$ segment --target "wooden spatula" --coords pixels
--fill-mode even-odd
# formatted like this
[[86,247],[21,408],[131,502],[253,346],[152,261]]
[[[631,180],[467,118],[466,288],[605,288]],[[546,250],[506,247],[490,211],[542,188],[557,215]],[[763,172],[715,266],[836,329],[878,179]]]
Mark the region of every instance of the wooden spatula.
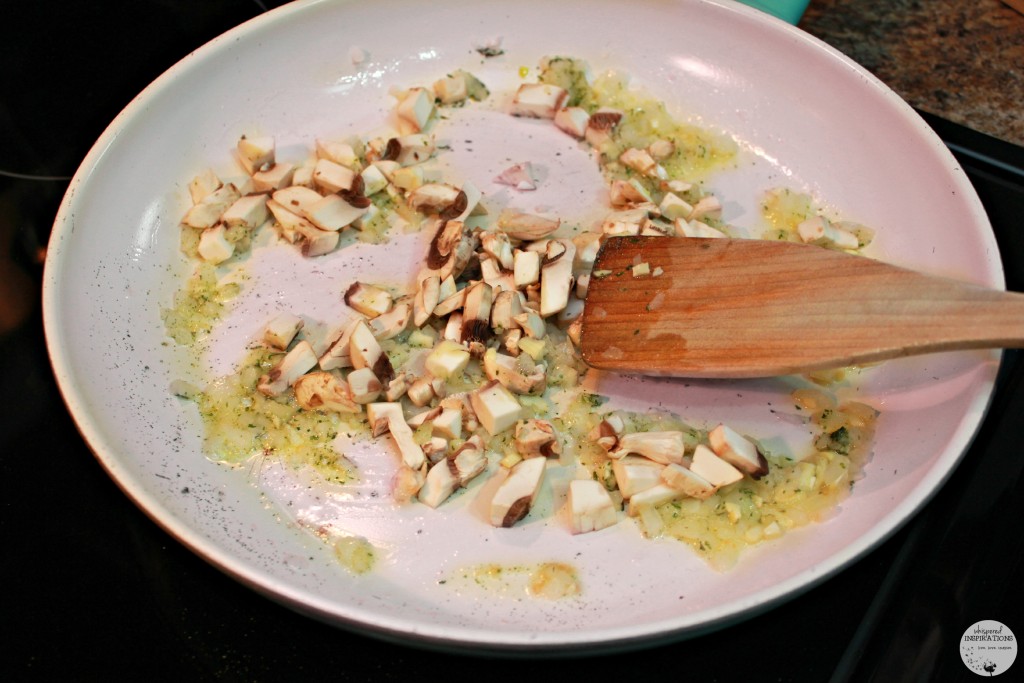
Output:
[[949,350],[1024,346],[1024,295],[994,290],[910,271],[871,259],[807,245],[776,241],[649,237],[610,238],[599,253],[588,289],[582,324],[581,349],[584,360],[592,367],[640,374],[720,378],[776,376],[878,361],[908,355]]

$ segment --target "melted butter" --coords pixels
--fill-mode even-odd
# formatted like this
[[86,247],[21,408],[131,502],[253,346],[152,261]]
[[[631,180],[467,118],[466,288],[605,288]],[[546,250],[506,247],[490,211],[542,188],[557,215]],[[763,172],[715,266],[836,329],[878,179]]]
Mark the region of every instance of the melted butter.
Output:
[[557,562],[537,563],[539,564],[515,565],[488,563],[474,565],[457,570],[449,576],[443,579],[439,583],[453,587],[461,593],[471,589],[481,589],[489,593],[510,597],[520,597],[524,595],[533,598],[554,600],[572,597],[581,593],[581,586],[576,569],[569,564]]

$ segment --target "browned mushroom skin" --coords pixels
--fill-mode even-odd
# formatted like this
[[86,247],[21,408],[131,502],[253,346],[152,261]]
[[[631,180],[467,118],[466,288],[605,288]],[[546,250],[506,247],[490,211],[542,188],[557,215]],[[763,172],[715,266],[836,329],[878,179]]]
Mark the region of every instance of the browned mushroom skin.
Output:
[[511,505],[502,521],[502,527],[507,528],[511,527],[526,516],[530,510],[531,502],[530,497],[526,496],[517,500]]
[[759,480],[769,472],[769,465],[764,455],[758,447],[756,450],[758,458],[758,469],[748,472],[752,479]]
[[606,111],[604,112],[596,112],[590,116],[588,126],[596,130],[609,130],[615,127],[622,119],[622,113]]
[[456,222],[449,220],[444,220],[439,227],[433,239],[430,244],[426,262],[427,267],[433,270],[438,270],[446,264],[454,247],[462,237],[463,227]]
[[381,160],[389,161],[393,161],[397,160],[402,150],[401,142],[396,138],[389,139],[381,156]]
[[381,386],[389,384],[395,377],[394,369],[386,353],[381,353],[371,369],[380,382]]
[[439,217],[444,221],[448,221],[456,218],[464,213],[468,207],[468,198],[466,194],[463,190],[459,190],[458,194],[452,204],[439,213]]

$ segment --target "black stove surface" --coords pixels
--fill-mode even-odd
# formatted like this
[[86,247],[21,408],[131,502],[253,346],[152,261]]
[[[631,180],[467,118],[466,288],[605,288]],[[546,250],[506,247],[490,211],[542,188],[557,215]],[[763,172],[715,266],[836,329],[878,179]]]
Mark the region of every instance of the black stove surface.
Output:
[[[498,676],[615,680],[654,675],[705,681],[968,681],[975,676],[960,662],[959,637],[974,622],[990,618],[1024,634],[1021,514],[1024,424],[1024,360],[1020,352],[1007,351],[993,404],[965,460],[925,509],[885,543],[834,577],[770,611],[709,635],[634,652],[545,661],[521,658],[496,662],[422,650],[332,628],[283,608],[222,574],[172,539],[138,510],[106,475],[79,436],[53,382],[44,345],[38,301],[42,258],[52,220],[70,175],[104,127],[136,93],[188,51],[276,3],[221,0],[179,5],[169,0],[126,1],[98,3],[32,2],[6,8],[0,31],[6,49],[0,115],[0,377],[4,409],[0,413],[0,479],[3,483],[0,666],[6,680],[97,679],[178,679],[267,680],[333,677],[340,680],[395,681],[413,677],[456,681]],[[961,161],[992,219],[1011,290],[1024,291],[1024,150],[931,116],[925,116]]]

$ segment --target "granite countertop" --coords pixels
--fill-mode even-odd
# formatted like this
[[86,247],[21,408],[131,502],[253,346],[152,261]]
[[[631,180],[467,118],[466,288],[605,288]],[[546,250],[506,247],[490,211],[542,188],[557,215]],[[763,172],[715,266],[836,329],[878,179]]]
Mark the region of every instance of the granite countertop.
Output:
[[812,0],[799,26],[858,62],[915,107],[1017,145],[1024,146],[1024,15],[997,0]]

